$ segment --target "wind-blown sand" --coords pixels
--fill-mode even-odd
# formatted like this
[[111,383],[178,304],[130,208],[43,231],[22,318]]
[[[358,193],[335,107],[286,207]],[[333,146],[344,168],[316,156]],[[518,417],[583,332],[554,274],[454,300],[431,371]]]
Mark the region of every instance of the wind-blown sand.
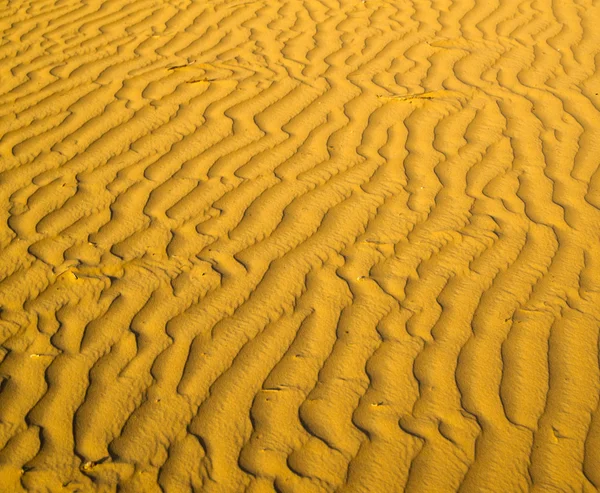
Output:
[[431,492],[596,492],[600,487],[599,335],[600,311],[600,2],[593,0],[231,0],[1,0],[0,5],[0,492]]

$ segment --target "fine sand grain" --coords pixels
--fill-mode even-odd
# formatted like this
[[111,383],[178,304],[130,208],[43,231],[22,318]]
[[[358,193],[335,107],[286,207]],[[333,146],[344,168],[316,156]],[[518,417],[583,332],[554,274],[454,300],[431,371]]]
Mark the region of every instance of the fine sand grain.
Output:
[[600,321],[600,0],[0,0],[0,492],[245,493],[350,492],[596,492],[600,487],[599,327]]

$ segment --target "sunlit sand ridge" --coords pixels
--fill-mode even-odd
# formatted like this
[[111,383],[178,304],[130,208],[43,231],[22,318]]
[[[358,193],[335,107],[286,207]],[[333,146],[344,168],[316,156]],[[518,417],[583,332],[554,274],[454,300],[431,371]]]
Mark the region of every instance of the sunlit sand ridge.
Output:
[[594,492],[600,488],[599,334],[600,310],[600,2],[593,0],[231,0],[0,0],[0,492],[411,492]]

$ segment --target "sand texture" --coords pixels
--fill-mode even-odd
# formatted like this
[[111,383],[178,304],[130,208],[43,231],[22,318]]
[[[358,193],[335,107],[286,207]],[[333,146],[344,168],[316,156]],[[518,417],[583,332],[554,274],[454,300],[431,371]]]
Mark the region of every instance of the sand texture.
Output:
[[600,488],[599,326],[600,321],[600,0],[0,0],[0,492],[228,493],[595,492]]

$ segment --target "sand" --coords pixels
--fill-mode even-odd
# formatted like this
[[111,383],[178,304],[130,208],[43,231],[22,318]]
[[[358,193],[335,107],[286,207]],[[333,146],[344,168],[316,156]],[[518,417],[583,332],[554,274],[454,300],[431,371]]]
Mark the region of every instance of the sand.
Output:
[[1,0],[0,5],[0,492],[280,492],[594,492],[600,489],[599,333],[600,307],[600,2],[593,0]]

